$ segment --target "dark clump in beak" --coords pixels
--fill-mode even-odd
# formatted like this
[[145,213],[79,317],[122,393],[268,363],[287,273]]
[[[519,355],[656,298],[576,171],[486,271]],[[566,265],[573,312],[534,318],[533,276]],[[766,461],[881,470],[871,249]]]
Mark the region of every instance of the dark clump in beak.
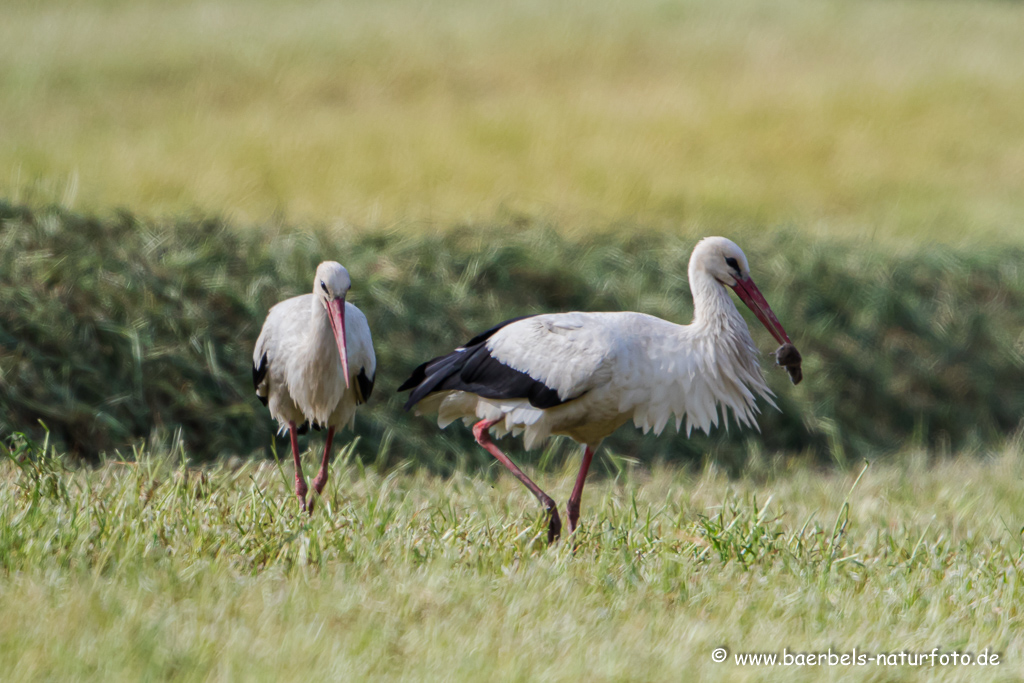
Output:
[[791,381],[794,385],[799,384],[802,379],[802,356],[793,344],[787,342],[778,348],[774,353],[777,365],[784,367],[790,376]]

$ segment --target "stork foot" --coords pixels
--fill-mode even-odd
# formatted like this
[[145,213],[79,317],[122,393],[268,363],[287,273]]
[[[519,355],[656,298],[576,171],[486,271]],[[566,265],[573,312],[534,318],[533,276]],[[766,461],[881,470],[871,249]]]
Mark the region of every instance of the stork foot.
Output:
[[553,543],[560,538],[562,528],[562,524],[557,507],[552,500],[551,503],[547,510],[550,516],[548,531],[548,541],[549,545]]
[[313,493],[310,494],[306,504],[306,511],[312,516],[315,505],[315,501],[322,493],[326,485],[326,476],[322,479],[318,475],[313,482]]
[[308,510],[311,511],[311,506],[307,508],[307,499],[308,488],[305,481],[297,476],[296,479],[296,496],[298,499],[300,507],[300,511],[304,512]]
[[320,469],[313,481],[313,487],[315,494],[309,498],[306,509],[309,515],[312,515],[315,505],[315,499],[322,494],[328,480],[329,474],[329,464],[335,428],[329,426]]

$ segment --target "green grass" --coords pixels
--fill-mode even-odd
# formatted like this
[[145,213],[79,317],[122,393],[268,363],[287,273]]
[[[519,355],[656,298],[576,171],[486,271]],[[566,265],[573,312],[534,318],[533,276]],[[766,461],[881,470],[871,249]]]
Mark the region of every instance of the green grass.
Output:
[[728,2],[467,2],[306,2],[217,0],[32,2],[6,1],[0,32],[0,194],[31,202],[60,201],[92,212],[122,205],[146,214],[226,212],[245,222],[277,215],[296,221],[445,226],[464,219],[489,219],[504,208],[552,218],[560,227],[591,228],[623,217],[696,235],[741,225],[794,224],[811,234],[975,239],[1019,235],[1024,165],[1019,113],[1024,107],[1024,5],[1005,2],[732,1]]
[[[4,680],[1024,680],[1024,527],[1020,417],[1024,412],[1024,285],[1019,227],[1023,198],[1024,4],[845,1],[432,2],[6,0],[0,23],[0,384],[0,671]],[[599,453],[583,502],[583,527],[573,539],[548,548],[537,502],[454,427],[448,431],[402,413],[392,390],[412,366],[505,317],[542,311],[636,309],[685,323],[690,313],[684,264],[697,234],[734,235],[747,251],[759,283],[806,357],[805,382],[795,389],[770,373],[784,412],[764,415],[762,434],[642,437],[628,427]],[[258,457],[273,442],[271,421],[249,391],[249,349],[270,303],[307,290],[314,265],[324,258],[341,259],[354,273],[353,300],[369,314],[381,365],[377,392],[335,461],[325,498],[312,519],[297,514],[289,465]],[[737,652],[998,651],[1000,667],[744,667],[710,660],[716,646]],[[564,507],[578,459],[563,439],[534,456],[508,449]],[[859,455],[882,458],[862,471]]]
[[[829,473],[760,459],[737,481],[714,469],[627,468],[602,455],[584,496],[583,527],[573,540],[547,549],[537,503],[515,480],[501,473],[439,478],[422,470],[365,468],[344,452],[335,463],[325,499],[311,520],[297,513],[287,465],[234,459],[197,470],[178,464],[181,452],[145,454],[87,469],[19,440],[0,464],[0,663],[6,680],[295,680],[324,679],[451,680],[882,680],[1021,680],[1024,645],[1021,518],[1024,468],[1017,445],[978,457],[933,460],[924,452],[909,452],[900,463]],[[732,653],[775,651],[969,651],[995,650],[1003,659],[999,668],[751,667],[712,663],[711,651],[720,645]],[[574,476],[575,457],[538,474],[540,482],[563,506]]]

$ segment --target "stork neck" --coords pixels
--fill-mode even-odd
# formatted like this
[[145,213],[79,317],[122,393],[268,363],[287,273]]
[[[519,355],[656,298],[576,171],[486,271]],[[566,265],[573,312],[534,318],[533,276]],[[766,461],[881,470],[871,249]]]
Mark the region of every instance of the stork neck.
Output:
[[307,342],[312,350],[316,350],[326,345],[326,346],[333,349],[335,342],[327,311],[321,302],[318,296],[314,295],[312,307],[311,311],[310,332],[307,338]]
[[743,319],[724,285],[703,270],[692,274],[691,283],[691,288],[694,304],[694,312],[693,327],[711,334],[719,333],[739,327],[745,327]]

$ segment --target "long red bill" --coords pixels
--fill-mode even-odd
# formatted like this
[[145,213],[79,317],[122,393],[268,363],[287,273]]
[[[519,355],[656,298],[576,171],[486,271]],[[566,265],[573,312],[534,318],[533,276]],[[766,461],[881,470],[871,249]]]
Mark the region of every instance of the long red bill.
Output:
[[765,327],[780,344],[791,343],[791,341],[766,300],[749,276],[744,280],[737,280],[733,288],[739,298],[746,304]]
[[345,301],[343,297],[331,300],[328,304],[328,316],[336,341],[342,366],[342,370],[346,387],[347,389],[350,383],[349,378],[347,351],[347,343],[345,333]]

